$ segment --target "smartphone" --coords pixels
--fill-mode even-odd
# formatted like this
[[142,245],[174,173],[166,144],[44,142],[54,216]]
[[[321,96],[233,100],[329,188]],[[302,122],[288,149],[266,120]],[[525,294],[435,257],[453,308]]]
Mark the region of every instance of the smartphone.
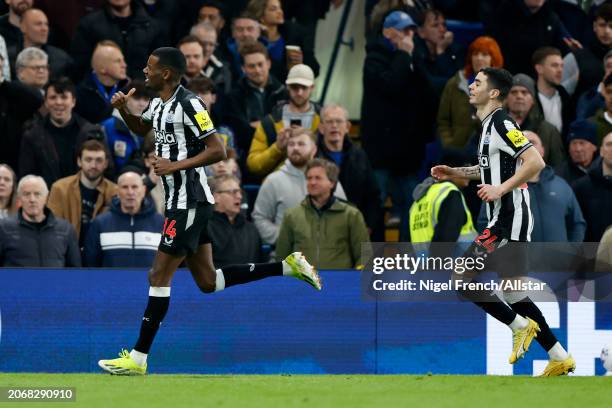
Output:
[[298,127],[302,127],[302,120],[298,118],[294,119],[290,119],[290,126],[292,127],[296,126]]

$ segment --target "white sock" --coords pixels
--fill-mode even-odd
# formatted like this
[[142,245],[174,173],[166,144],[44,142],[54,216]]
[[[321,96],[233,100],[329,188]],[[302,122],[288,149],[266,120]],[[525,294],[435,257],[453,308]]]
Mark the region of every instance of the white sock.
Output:
[[293,274],[292,270],[290,266],[287,262],[283,260],[282,262],[283,274],[284,276],[291,275]]
[[148,354],[140,352],[133,349],[130,352],[130,356],[136,363],[137,364],[142,367],[146,364]]
[[562,361],[568,358],[570,356],[569,355],[565,349],[563,348],[559,342],[558,342],[554,344],[554,345],[548,352],[549,357],[551,360],[558,361]]
[[528,320],[518,314],[517,314],[514,320],[510,323],[509,327],[513,330],[515,330],[524,329],[528,324]]

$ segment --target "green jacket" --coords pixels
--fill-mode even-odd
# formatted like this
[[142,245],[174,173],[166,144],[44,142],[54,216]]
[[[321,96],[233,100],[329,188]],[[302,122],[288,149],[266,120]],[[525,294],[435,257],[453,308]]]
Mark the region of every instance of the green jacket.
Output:
[[283,259],[291,253],[297,251],[302,252],[306,259],[318,269],[349,269],[354,268],[360,264],[361,260],[362,243],[369,243],[368,231],[362,215],[358,209],[347,203],[336,199],[329,208],[319,211],[312,204],[310,198],[306,197],[299,206],[292,208],[285,213],[280,229],[276,247],[276,254],[278,259]]
[[466,145],[470,137],[477,129],[479,121],[475,115],[475,111],[469,103],[467,79],[466,81],[462,69],[449,79],[444,88],[440,101],[437,118],[438,132],[442,143],[444,147],[454,147],[461,148]]

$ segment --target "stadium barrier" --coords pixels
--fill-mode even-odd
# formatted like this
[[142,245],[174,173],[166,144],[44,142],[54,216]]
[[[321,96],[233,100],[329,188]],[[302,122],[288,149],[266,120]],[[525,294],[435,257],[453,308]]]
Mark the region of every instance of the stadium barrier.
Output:
[[[350,271],[322,271],[324,290],[318,293],[302,282],[288,278],[272,278],[209,295],[200,294],[188,271],[179,270],[173,282],[170,309],[153,346],[149,367],[150,373],[281,373],[304,374],[375,373],[530,374],[539,372],[545,363],[546,355],[535,342],[526,357],[513,367],[507,364],[511,335],[508,329],[485,317],[484,313],[469,303],[411,303],[364,301],[361,294],[359,273]],[[131,349],[137,336],[148,290],[146,271],[107,269],[1,269],[3,288],[0,297],[0,372],[98,372],[97,359],[112,358],[122,347]],[[598,359],[603,344],[612,344],[612,303],[543,303],[543,309],[555,333],[577,360],[579,375],[601,375],[604,371]]]

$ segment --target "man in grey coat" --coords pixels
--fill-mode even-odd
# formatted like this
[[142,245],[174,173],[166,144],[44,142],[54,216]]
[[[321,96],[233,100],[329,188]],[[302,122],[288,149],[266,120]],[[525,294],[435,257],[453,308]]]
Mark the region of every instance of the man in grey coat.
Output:
[[[287,158],[284,165],[278,170],[270,174],[264,181],[259,191],[254,207],[252,218],[264,243],[274,245],[278,237],[280,227],[285,211],[298,205],[306,196],[306,180],[304,172],[307,164],[315,155],[317,151],[315,137],[311,131],[303,128],[292,130],[287,147]],[[346,196],[342,186],[338,183],[334,196],[346,200]]]

